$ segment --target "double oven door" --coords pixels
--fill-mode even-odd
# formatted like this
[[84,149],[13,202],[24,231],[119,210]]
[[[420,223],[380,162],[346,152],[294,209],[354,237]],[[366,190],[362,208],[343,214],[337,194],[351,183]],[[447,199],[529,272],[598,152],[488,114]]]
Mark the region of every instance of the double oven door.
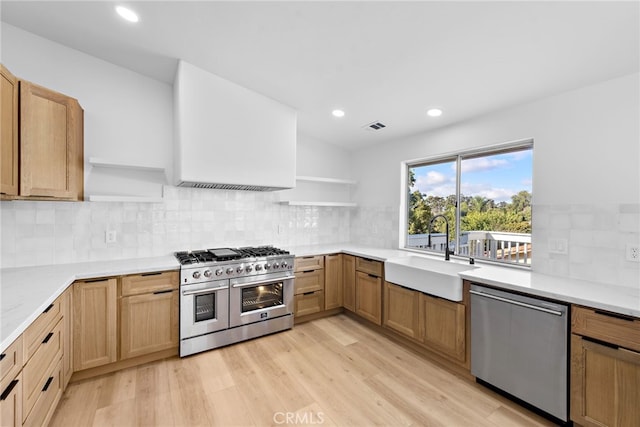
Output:
[[181,339],[189,338],[214,332],[229,328],[229,312],[228,308],[229,294],[229,280],[219,280],[181,286],[180,335]]
[[286,272],[276,274],[272,273],[264,275],[232,279],[230,281],[230,327],[239,326],[293,314],[294,279],[293,274]]

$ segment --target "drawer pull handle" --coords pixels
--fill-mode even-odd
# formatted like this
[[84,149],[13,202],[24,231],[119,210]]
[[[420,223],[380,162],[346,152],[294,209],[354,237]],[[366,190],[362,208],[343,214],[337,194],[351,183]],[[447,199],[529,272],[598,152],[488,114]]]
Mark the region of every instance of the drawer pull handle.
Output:
[[313,256],[306,256],[301,258],[305,259],[312,259],[316,257]]
[[377,278],[379,277],[373,274],[368,274],[368,276],[373,278]]
[[582,339],[586,341],[591,342],[596,344],[614,349],[619,349],[619,346],[614,344],[603,341],[589,337],[587,337],[583,336]]
[[84,283],[90,283],[105,282],[109,280],[108,278],[100,278],[96,279],[92,279],[84,280]]
[[154,295],[170,293],[173,292],[173,289],[169,289],[167,290],[157,291],[153,292]]
[[42,390],[42,392],[46,392],[49,387],[54,378],[55,377],[49,377]]
[[304,271],[302,272],[304,273],[312,273],[316,270],[306,270]]
[[0,353],[0,361],[4,359],[6,357],[6,353],[2,353],[1,355]]
[[54,334],[55,333],[51,332],[47,334],[47,335],[42,342],[42,344],[44,344],[48,343],[48,342]]
[[306,292],[302,294],[304,295],[311,295],[315,293],[314,291],[309,291],[311,292]]
[[10,394],[15,386],[18,384],[19,380],[15,379],[16,380],[13,380],[0,396],[0,401],[4,401]]
[[142,273],[141,276],[151,276],[160,275],[163,273],[161,272],[151,272],[149,273]]
[[629,321],[633,322],[635,318],[621,314],[613,313],[600,310],[595,310],[596,315],[597,314],[606,316],[611,317],[622,320]]
[[43,312],[44,313],[46,313],[50,311],[54,306],[54,304],[50,304]]

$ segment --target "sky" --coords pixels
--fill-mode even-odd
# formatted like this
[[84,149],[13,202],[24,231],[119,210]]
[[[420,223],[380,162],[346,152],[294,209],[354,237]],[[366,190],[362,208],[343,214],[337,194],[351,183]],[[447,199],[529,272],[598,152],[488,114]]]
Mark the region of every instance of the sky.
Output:
[[[465,196],[475,196],[479,195],[498,202],[504,201],[511,202],[511,196],[523,190],[532,192],[532,149],[521,151],[462,160],[461,192]],[[416,179],[415,186],[411,188],[411,192],[417,189],[422,193],[429,195],[445,197],[456,193],[456,180],[455,161],[413,168]]]

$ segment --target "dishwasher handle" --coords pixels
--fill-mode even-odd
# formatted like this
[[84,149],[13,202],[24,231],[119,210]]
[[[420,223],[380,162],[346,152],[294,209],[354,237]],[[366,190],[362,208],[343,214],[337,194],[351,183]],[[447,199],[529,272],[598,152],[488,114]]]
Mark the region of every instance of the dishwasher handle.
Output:
[[478,291],[474,290],[470,290],[469,292],[474,295],[487,298],[496,300],[507,303],[539,311],[559,316],[563,316],[564,312],[534,305],[510,299]]

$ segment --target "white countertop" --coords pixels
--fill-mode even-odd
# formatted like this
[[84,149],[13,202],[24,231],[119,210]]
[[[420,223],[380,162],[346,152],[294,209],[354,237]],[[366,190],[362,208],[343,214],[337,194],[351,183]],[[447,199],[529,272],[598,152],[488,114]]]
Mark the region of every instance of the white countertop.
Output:
[[[94,262],[19,268],[0,269],[0,352],[5,350],[73,281],[80,279],[105,277],[156,271],[176,270],[180,267],[174,256],[170,254],[162,257]],[[477,263],[476,269],[458,273],[462,278],[505,289],[592,307],[640,318],[640,288],[629,288],[579,280],[549,276],[521,269],[495,266]],[[407,250],[386,249],[348,244],[284,247],[295,256],[305,256],[344,253],[382,261],[392,258],[411,256],[424,256]],[[437,259],[442,257],[426,256]]]
[[156,271],[162,271],[179,269],[179,264],[173,255],[168,255],[162,257],[67,264],[4,269],[0,269],[0,352],[4,351],[56,298],[62,294],[73,281],[81,279],[105,277]]

